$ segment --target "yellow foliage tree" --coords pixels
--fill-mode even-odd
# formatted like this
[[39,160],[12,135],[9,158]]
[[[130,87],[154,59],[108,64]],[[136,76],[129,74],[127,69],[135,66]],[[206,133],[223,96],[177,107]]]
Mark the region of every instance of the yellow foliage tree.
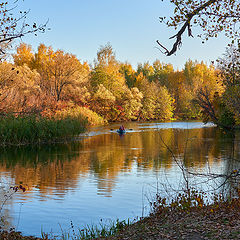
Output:
[[14,112],[31,111],[36,111],[41,105],[39,101],[41,93],[39,86],[40,76],[34,69],[33,71],[26,65],[16,67],[9,63],[4,62],[0,64],[0,105],[1,111],[10,111]]
[[14,64],[18,66],[23,66],[25,63],[28,67],[33,68],[34,54],[31,45],[27,45],[26,43],[21,43],[17,48],[17,53],[15,54],[13,54]]

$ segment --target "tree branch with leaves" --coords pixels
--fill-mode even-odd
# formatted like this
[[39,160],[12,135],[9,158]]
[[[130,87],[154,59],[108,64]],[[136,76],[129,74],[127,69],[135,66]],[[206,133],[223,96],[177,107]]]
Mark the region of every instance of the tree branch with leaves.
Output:
[[8,0],[10,1],[3,0],[0,4],[0,59],[5,54],[5,50],[6,46],[7,45],[13,41],[13,40],[21,38],[26,35],[32,33],[36,35],[39,32],[45,32],[47,24],[47,22],[43,24],[31,23],[33,24],[26,23],[27,15],[29,14],[30,10],[24,11],[19,11],[18,16],[16,12],[16,11],[18,7],[17,3],[21,0]]
[[240,25],[239,27],[240,17],[240,2],[237,0],[170,0],[171,3],[175,5],[174,12],[174,16],[170,17],[170,19],[166,21],[166,17],[160,17],[160,21],[165,23],[169,27],[174,27],[176,31],[180,27],[181,27],[179,31],[173,36],[169,39],[175,39],[172,49],[168,50],[165,46],[163,46],[158,39],[157,42],[162,52],[168,56],[174,55],[181,46],[183,34],[187,31],[189,37],[193,37],[192,30],[192,26],[199,26],[202,31],[203,32],[196,35],[201,38],[203,43],[210,38],[214,37],[218,37],[219,33],[224,32],[226,36],[233,41],[239,38],[239,33]]

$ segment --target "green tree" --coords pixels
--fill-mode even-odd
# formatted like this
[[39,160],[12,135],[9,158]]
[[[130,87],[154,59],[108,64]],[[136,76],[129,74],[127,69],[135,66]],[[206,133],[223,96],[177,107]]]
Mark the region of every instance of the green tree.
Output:
[[138,75],[140,73],[142,73],[144,77],[145,77],[150,81],[152,81],[153,73],[154,75],[154,70],[153,66],[150,65],[149,62],[147,62],[143,64],[138,64],[137,71]]
[[129,88],[131,88],[135,86],[137,73],[136,72],[133,68],[131,64],[127,63],[124,63],[120,65],[120,72],[124,75],[126,83]]

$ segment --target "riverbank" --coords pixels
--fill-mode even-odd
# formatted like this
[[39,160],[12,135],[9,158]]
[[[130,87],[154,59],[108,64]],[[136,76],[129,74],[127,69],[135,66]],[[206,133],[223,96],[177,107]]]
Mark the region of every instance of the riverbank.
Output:
[[[126,227],[113,236],[93,238],[81,238],[77,235],[75,239],[93,239],[122,240],[129,240],[149,239],[153,240],[158,239],[162,240],[167,239],[183,239],[192,240],[207,239],[211,240],[220,239],[240,239],[240,203],[239,199],[233,199],[233,200],[216,204],[200,207],[195,207],[185,211],[180,210],[178,211],[166,210],[152,214],[148,217],[146,217]],[[19,232],[13,232],[9,233],[5,232],[0,232],[0,240],[16,240],[20,239],[24,240],[57,239],[65,240],[65,238],[50,238],[46,234],[46,238],[26,237],[22,236]]]
[[211,240],[220,239],[240,239],[240,207],[239,202],[223,203],[213,210],[212,206],[207,206],[203,208],[196,208],[192,209],[188,212],[177,211],[171,212],[165,212],[161,214],[154,214],[139,221],[127,228],[123,231],[114,236],[107,238],[108,240],[127,239],[135,240],[144,239],[185,239],[192,240],[207,239]]

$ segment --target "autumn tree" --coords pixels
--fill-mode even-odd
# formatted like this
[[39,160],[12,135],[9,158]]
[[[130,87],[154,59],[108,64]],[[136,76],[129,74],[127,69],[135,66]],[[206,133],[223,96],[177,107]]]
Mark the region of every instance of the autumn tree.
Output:
[[150,82],[152,79],[152,77],[154,73],[154,69],[152,65],[148,62],[143,63],[145,64],[138,64],[137,71],[138,75],[140,73],[142,73],[144,77],[146,77]]
[[53,58],[54,54],[52,47],[48,47],[43,44],[39,44],[37,52],[34,53],[31,46],[26,44],[27,43],[22,43],[17,47],[17,51],[14,55],[13,53],[14,64],[17,66],[21,66],[26,65],[33,70],[35,68],[40,75],[41,76],[39,84],[41,89],[43,93],[49,96],[53,96],[53,91],[51,87],[51,75],[48,67]]
[[145,80],[145,86],[146,87],[140,88],[143,94],[142,105],[140,116],[140,119],[146,120],[150,120],[157,119],[155,115],[156,104],[156,100],[158,97],[159,91],[158,93],[158,88],[155,82],[152,82],[150,83]]
[[56,100],[59,101],[66,86],[76,84],[74,83],[79,77],[79,73],[80,75],[79,69],[81,65],[78,59],[74,55],[67,53],[65,53],[61,50],[57,50],[54,54],[54,55],[51,61],[47,64],[47,69],[50,75],[50,80],[51,88],[53,91],[52,93]]
[[232,45],[227,48],[223,56],[217,60],[219,69],[221,74],[222,80],[226,87],[225,91],[221,99],[221,109],[222,114],[220,120],[221,123],[227,125],[227,123],[230,127],[236,124],[240,125],[240,67],[240,46]]
[[90,94],[88,90],[90,68],[86,62],[82,64],[74,55],[64,52],[60,50],[54,51],[52,47],[48,47],[43,44],[40,44],[36,53],[33,53],[31,46],[23,43],[17,48],[17,53],[13,55],[15,65],[19,66],[23,66],[25,65],[32,69],[37,71],[40,75],[39,87],[41,88],[42,94],[42,98],[45,98],[48,102],[52,99],[56,101],[63,100],[70,100],[77,104],[83,105],[87,103],[88,99],[90,98]]
[[102,116],[104,116],[105,119],[110,120],[112,119],[112,108],[115,104],[116,98],[112,93],[112,92],[107,89],[103,84],[99,84],[97,89],[94,95],[93,94],[93,99],[92,99],[94,103],[92,105],[92,110],[93,110]]
[[16,112],[37,111],[41,107],[39,99],[41,95],[41,91],[39,87],[39,83],[40,77],[36,70],[32,70],[26,65],[17,67],[10,63],[4,62],[0,64],[0,111],[9,112]]
[[135,120],[139,119],[140,111],[142,107],[142,100],[143,96],[142,91],[141,93],[137,87],[134,87],[130,89],[129,89],[126,87],[123,92],[121,100],[122,101],[121,106],[123,107],[124,115],[124,117],[123,115],[124,120]]
[[141,92],[143,95],[142,101],[142,105],[139,118],[141,119],[148,120],[169,120],[172,118],[174,109],[174,100],[166,87],[162,86],[161,86],[159,82],[149,82],[147,78],[145,78],[142,73],[141,76],[141,81],[139,81],[138,87]]
[[[115,117],[112,118],[115,120],[123,113],[122,99],[126,89],[127,89],[126,83],[124,75],[121,71],[121,63],[118,62],[112,47],[109,43],[104,46],[101,46],[97,53],[97,58],[95,61],[95,65],[91,72],[90,77],[90,81],[92,89],[93,95],[93,99],[96,99],[95,95],[99,89],[99,86],[103,85],[106,91],[104,91],[107,95],[112,94],[115,98],[115,105],[112,105],[110,110]],[[93,106],[95,103],[90,104]]]
[[135,86],[137,73],[133,68],[131,64],[129,63],[122,63],[120,66],[120,70],[119,70],[124,76],[126,83],[129,88],[131,88]]
[[15,70],[13,65],[9,63],[6,62],[0,63],[0,111],[5,111],[6,109],[6,103],[12,94],[12,89],[14,86],[14,79],[16,78],[17,72],[13,70]]
[[27,65],[16,67],[17,75],[14,81],[14,99],[10,101],[11,105],[19,112],[38,112],[41,108],[41,100],[40,102],[42,92],[39,86],[40,77],[39,73],[35,70],[31,70]]
[[158,89],[157,96],[155,104],[156,104],[154,112],[155,118],[156,119],[163,120],[161,121],[169,120],[173,117],[174,109],[174,99],[171,95],[166,87],[164,87],[160,86]]
[[231,87],[229,86],[239,85],[240,83],[240,43],[237,45],[232,44],[228,47],[227,47],[226,51],[223,55],[223,57],[222,57],[217,60],[218,66],[221,72],[221,76],[223,77],[223,81],[226,86]]
[[194,78],[197,83],[198,83],[198,87],[195,91],[195,99],[199,106],[201,107],[204,119],[204,121],[209,121],[209,120],[217,124],[219,124],[219,119],[221,116],[221,103],[220,98],[224,92],[225,88],[221,77],[218,70],[213,67],[215,66],[212,65],[208,67],[205,63],[199,63],[195,65],[194,72]]
[[107,89],[116,94],[120,91],[122,86],[125,85],[125,79],[123,75],[120,71],[120,64],[116,59],[115,54],[111,45],[109,43],[104,46],[101,46],[97,53],[97,58],[95,61],[95,66],[91,73],[91,84],[93,88],[95,88],[99,85],[102,84]]
[[51,75],[48,67],[53,58],[54,54],[52,47],[48,47],[43,44],[40,44],[38,47],[37,51],[34,55],[34,59],[33,62],[32,67],[38,71],[41,77],[40,84],[40,86],[43,91],[47,96],[51,96],[53,95],[53,91],[51,85]]
[[[17,50],[17,54],[13,56],[15,61],[19,66],[19,61],[22,65],[24,63],[31,67],[39,72],[41,77],[40,86],[49,96],[53,96],[57,102],[62,98],[71,98],[75,101],[80,101],[79,96],[83,86],[87,84],[90,69],[87,63],[82,63],[77,59],[75,55],[65,52],[61,50],[54,51],[52,47],[48,47],[43,44],[39,44],[38,51],[32,56],[29,46],[27,49],[26,45],[22,44]],[[86,88],[82,92],[85,96],[88,95]]]
[[82,64],[81,61],[79,65],[78,63],[78,68],[74,78],[72,78],[72,82],[69,84],[65,85],[63,92],[64,98],[63,96],[64,99],[69,101],[70,100],[75,104],[84,106],[89,105],[90,97],[91,99],[90,87],[90,83],[89,79],[90,73],[90,68],[87,62],[83,62]]
[[233,41],[239,38],[240,7],[240,2],[237,0],[169,0],[174,6],[174,13],[168,21],[165,17],[160,17],[160,21],[164,22],[168,27],[172,27],[178,32],[169,39],[175,39],[175,42],[170,50],[161,44],[159,40],[157,40],[160,50],[164,52],[167,56],[173,55],[182,44],[182,38],[184,33],[187,32],[188,36],[193,37],[192,30],[193,27],[196,26],[200,27],[201,31],[196,35],[201,38],[203,42],[207,41],[209,38],[216,37],[222,32],[229,38]]
[[187,87],[185,83],[185,77],[183,71],[176,71],[171,73],[170,73],[168,77],[168,89],[172,96],[175,100],[175,116],[182,118],[186,117],[185,116],[185,113],[189,111],[189,93]]
[[163,86],[164,86],[168,87],[168,77],[170,73],[174,72],[173,65],[171,64],[167,64],[161,63],[158,59],[154,61],[153,64],[154,73],[152,79],[153,77],[153,81],[158,82]]
[[34,62],[34,54],[32,48],[32,46],[25,43],[21,43],[17,48],[17,51],[14,55],[13,53],[13,57],[15,65],[19,66],[23,66],[25,64],[31,68],[34,68],[33,64]]

